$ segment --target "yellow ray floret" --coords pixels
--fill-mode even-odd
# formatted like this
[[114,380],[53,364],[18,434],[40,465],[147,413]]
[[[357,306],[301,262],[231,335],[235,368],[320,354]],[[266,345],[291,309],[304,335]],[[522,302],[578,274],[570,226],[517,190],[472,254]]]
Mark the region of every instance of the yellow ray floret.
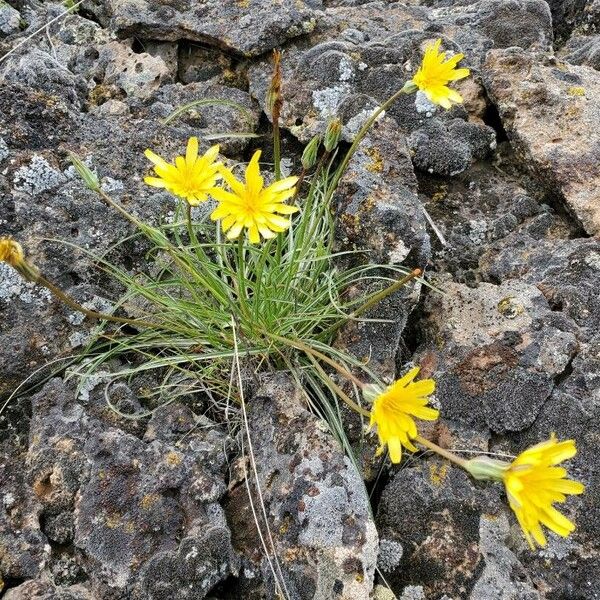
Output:
[[426,47],[422,62],[412,81],[429,99],[432,103],[440,105],[448,110],[455,103],[460,103],[464,100],[457,91],[448,87],[448,83],[467,77],[470,73],[469,68],[456,68],[458,63],[464,58],[464,54],[457,54],[446,60],[446,52],[439,52],[441,39],[437,39],[434,43],[430,44]]
[[260,173],[259,162],[261,151],[256,150],[246,169],[244,182],[238,180],[231,171],[223,166],[222,174],[231,191],[218,189],[210,194],[220,203],[210,216],[214,220],[221,220],[222,229],[229,239],[236,239],[245,228],[251,243],[258,243],[262,237],[266,239],[273,238],[279,233],[285,231],[290,225],[290,219],[286,217],[298,211],[297,207],[283,203],[294,196],[298,177],[287,177],[264,188],[264,180]]
[[437,420],[440,411],[426,406],[429,401],[428,396],[434,393],[436,382],[432,379],[414,380],[420,369],[416,366],[398,380],[377,395],[373,402],[371,413],[370,426],[377,426],[377,431],[380,442],[378,453],[382,452],[387,444],[391,461],[398,464],[401,460],[402,446],[411,451],[417,450],[410,440],[418,436],[417,427],[413,417],[424,420]]
[[572,458],[577,452],[574,440],[558,441],[553,435],[550,440],[538,444],[522,452],[502,474],[510,507],[515,513],[519,523],[531,548],[535,548],[534,542],[541,546],[545,546],[547,542],[542,529],[542,524],[559,535],[565,537],[574,531],[575,525],[552,506],[555,502],[564,503],[567,494],[582,494],[585,486],[578,482],[566,479],[566,469],[556,466],[565,460]]
[[222,164],[216,160],[219,152],[219,145],[214,145],[202,156],[198,156],[198,137],[191,137],[188,142],[185,156],[176,157],[174,164],[168,162],[150,150],[145,150],[145,155],[154,165],[154,171],[158,177],[145,177],[144,182],[151,186],[165,189],[173,194],[186,200],[190,205],[195,206],[207,200],[212,195],[216,185],[221,179],[220,168]]

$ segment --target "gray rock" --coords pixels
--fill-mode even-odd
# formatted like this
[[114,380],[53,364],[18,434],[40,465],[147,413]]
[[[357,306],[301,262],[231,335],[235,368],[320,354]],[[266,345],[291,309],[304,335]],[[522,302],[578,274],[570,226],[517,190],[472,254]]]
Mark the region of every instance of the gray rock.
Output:
[[96,75],[106,85],[115,85],[128,96],[148,97],[160,87],[166,83],[172,83],[176,70],[175,63],[167,64],[164,57],[159,55],[155,56],[147,52],[135,53],[128,45],[115,41],[98,47],[99,57],[95,67]]
[[0,4],[0,38],[8,36],[19,32],[21,25],[21,16],[18,10],[17,10],[3,0]]
[[50,580],[43,579],[28,581],[14,588],[7,591],[3,598],[7,600],[94,600],[94,597],[89,589],[82,585],[77,585],[65,587],[56,587]]
[[378,508],[376,521],[381,538],[398,541],[405,550],[398,567],[385,573],[386,580],[398,596],[403,588],[408,592],[407,587],[422,587],[422,598],[440,598],[444,593],[451,597],[465,597],[477,580],[480,570],[483,566],[483,558],[479,545],[479,523],[481,510],[495,514],[501,505],[499,489],[493,486],[479,489],[474,486],[465,472],[434,459],[429,461],[420,459],[414,467],[397,470],[391,480],[384,489]]
[[484,159],[496,148],[496,138],[495,131],[490,127],[474,123],[469,123],[459,119],[455,119],[447,124],[434,120],[413,132],[409,137],[408,142],[412,152],[412,157],[415,167],[431,174],[450,176],[454,176],[466,170],[477,159]]
[[[498,169],[490,169],[490,165],[484,162],[475,164],[462,174],[452,179],[422,176],[420,182],[420,199],[442,237],[430,233],[433,250],[431,261],[437,271],[450,272],[455,281],[472,285],[482,279],[479,267],[479,259],[491,245],[502,248],[502,240],[524,223],[537,222],[539,228],[545,223],[544,233],[550,227],[557,228],[562,221],[551,212],[548,206],[539,204],[532,195],[522,187],[519,174],[511,175],[501,161]],[[532,236],[541,237],[532,226]]]
[[6,87],[11,83],[27,86],[34,90],[41,91],[63,98],[76,109],[80,109],[87,92],[87,87],[84,78],[75,74],[51,55],[36,48],[32,48],[28,53],[22,55],[14,54],[0,64],[0,84]]
[[426,365],[437,382],[437,394],[444,417],[479,427],[486,426],[495,432],[522,431],[533,424],[539,411],[553,390],[556,378],[565,371],[577,348],[576,326],[569,318],[552,311],[543,295],[536,287],[517,281],[509,281],[497,286],[485,283],[473,289],[459,284],[443,282],[444,295],[434,294],[428,298],[425,313],[427,319],[426,342],[419,350],[420,362]]
[[276,1],[252,0],[245,2],[224,4],[213,0],[197,7],[185,1],[173,3],[163,2],[158,3],[133,0],[90,0],[85,7],[95,14],[105,26],[116,32],[119,37],[137,37],[145,39],[174,41],[184,39],[205,43],[249,56],[261,54],[280,45],[287,40],[308,33],[314,29],[321,4],[320,0],[309,0],[287,5],[283,5]]
[[[598,189],[593,182],[600,177],[599,141],[593,124],[597,122],[600,109],[596,100],[600,77],[597,71],[585,67],[569,66],[562,68],[552,59],[543,62],[540,56],[513,49],[490,52],[484,67],[484,80],[491,98],[497,106],[504,126],[519,155],[538,180],[548,191],[561,196],[566,205],[589,234],[600,233],[600,203],[594,190]],[[574,172],[586,173],[584,178],[573,177]]]
[[596,239],[556,239],[549,236],[539,239],[530,235],[526,232],[519,231],[510,236],[502,246],[488,251],[482,258],[482,270],[488,277],[504,280],[508,279],[523,281],[536,285],[542,292],[551,306],[569,316],[579,327],[580,337],[585,340],[595,335],[600,325],[600,301],[597,291],[600,284],[600,242]]
[[520,600],[541,600],[542,596],[535,588],[531,580],[513,552],[506,545],[505,541],[509,535],[509,523],[505,513],[497,516],[482,514],[480,518],[479,546],[485,562],[485,567],[469,596],[469,600],[505,600],[509,599]]
[[[376,529],[370,515],[368,496],[357,471],[330,434],[302,407],[298,389],[286,377],[277,377],[260,390],[249,406],[249,424],[260,488],[274,547],[271,556],[279,581],[283,580],[289,597],[301,599],[336,597],[355,600],[367,599],[372,589],[378,542]],[[271,589],[266,597],[273,595],[272,575],[256,535],[255,526],[249,509],[246,489],[243,484],[231,492],[227,508],[228,517],[234,533],[234,547],[261,566],[263,579]],[[260,505],[255,489],[253,493],[256,508]],[[253,489],[256,482],[250,473]],[[259,513],[262,528],[265,523]]]
[[209,431],[198,430],[194,414],[177,404],[161,409],[166,422],[148,429],[145,441],[110,425],[110,415],[99,413],[90,397],[86,405],[75,401],[73,391],[56,378],[32,399],[33,411],[27,460],[29,480],[42,529],[37,535],[43,539],[42,531],[51,543],[70,546],[76,550],[76,562],[68,567],[71,575],[64,573],[64,558],[60,566],[47,558],[27,577],[35,577],[49,561],[54,576],[69,579],[83,572],[97,598],[131,594],[136,599],[175,597],[201,599],[216,584],[237,571],[237,560],[231,547],[230,533],[218,502],[224,493],[223,472],[226,467],[225,438],[212,423]]
[[[376,123],[353,157],[334,197],[334,204],[339,225],[337,234],[341,248],[367,252],[365,259],[374,264],[389,265],[402,265],[410,270],[417,267],[425,268],[430,256],[429,238],[425,226],[425,219],[416,192],[416,183],[404,136],[392,119],[384,118]],[[343,328],[337,343],[355,355],[370,361],[370,366],[383,377],[393,377],[395,370],[395,356],[400,343],[400,337],[410,314],[418,300],[420,285],[410,284],[365,314],[365,318],[390,320],[384,328],[377,322],[350,322]],[[366,291],[365,286],[358,284],[351,289],[351,294],[357,294],[359,290]],[[402,274],[382,270],[382,274],[400,279]]]
[[600,71],[600,35],[592,35],[590,36],[577,36],[571,37],[565,46],[561,50],[560,55],[566,61],[574,65],[582,65],[591,67]]

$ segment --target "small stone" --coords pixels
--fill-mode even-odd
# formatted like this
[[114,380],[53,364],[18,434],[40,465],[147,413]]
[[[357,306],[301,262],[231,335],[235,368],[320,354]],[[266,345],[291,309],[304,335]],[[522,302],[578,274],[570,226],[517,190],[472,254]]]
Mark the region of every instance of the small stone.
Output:
[[22,20],[20,13],[14,8],[3,0],[0,3],[0,39],[7,36],[20,32]]

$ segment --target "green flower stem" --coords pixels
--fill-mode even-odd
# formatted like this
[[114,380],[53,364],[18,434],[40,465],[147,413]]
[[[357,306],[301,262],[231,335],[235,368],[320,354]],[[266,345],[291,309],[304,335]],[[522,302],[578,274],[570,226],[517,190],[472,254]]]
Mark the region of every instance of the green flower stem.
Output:
[[198,240],[193,227],[191,210],[192,210],[191,205],[187,202],[185,202],[186,210],[186,223],[188,234],[190,239],[190,243],[197,247],[199,245]]
[[365,384],[341,365],[323,353],[312,348],[303,342],[283,337],[270,332],[263,332],[268,336],[273,339],[284,343],[313,356],[315,358],[317,358],[328,364],[346,378],[355,384],[361,389],[365,388]]
[[326,195],[325,199],[326,203],[330,200],[337,187],[342,176],[343,176],[352,157],[356,151],[360,143],[366,135],[372,125],[379,117],[383,113],[403,94],[412,93],[415,87],[409,87],[406,83],[405,86],[396,92],[377,109],[373,113],[360,129],[353,141],[349,149],[335,173]]
[[240,233],[237,243],[237,266],[236,270],[238,289],[238,297],[242,311],[250,323],[252,323],[252,321],[248,305],[246,281],[246,266],[245,259],[244,234]]
[[373,295],[362,305],[351,313],[348,318],[351,319],[356,318],[365,313],[383,300],[397,291],[413,279],[421,275],[421,269],[417,268],[393,284]]
[[466,470],[466,465],[467,461],[459,457],[453,453],[422,437],[419,435],[413,439],[418,443],[424,446],[455,464]]
[[350,320],[355,319],[401,288],[413,279],[421,275],[422,271],[417,268],[393,284],[370,297],[365,303],[345,317],[333,324],[322,333],[323,336],[329,336],[336,332],[341,326]]
[[88,317],[93,319],[104,320],[124,324],[147,328],[159,328],[157,324],[152,323],[141,320],[114,316],[87,309],[81,305],[55,285],[40,274],[38,274],[34,282],[49,290],[55,296],[66,305],[75,310],[82,313]]

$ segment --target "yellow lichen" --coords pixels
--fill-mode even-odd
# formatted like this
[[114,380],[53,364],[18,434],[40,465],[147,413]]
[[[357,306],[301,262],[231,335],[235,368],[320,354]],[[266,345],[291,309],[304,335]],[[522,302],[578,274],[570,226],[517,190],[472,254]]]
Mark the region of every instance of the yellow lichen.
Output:
[[174,451],[170,451],[167,455],[166,459],[168,464],[172,466],[177,466],[181,464],[182,460],[180,454]]
[[365,150],[365,154],[372,160],[366,167],[367,170],[373,173],[382,173],[384,164],[383,158],[379,149],[375,147],[370,147]]
[[585,96],[585,88],[580,86],[572,86],[568,88],[567,93],[568,95],[577,97],[581,97]]
[[429,470],[430,471],[429,476],[431,482],[434,486],[439,487],[443,484],[447,475],[448,471],[448,465],[444,463],[440,465],[435,464],[431,464]]

